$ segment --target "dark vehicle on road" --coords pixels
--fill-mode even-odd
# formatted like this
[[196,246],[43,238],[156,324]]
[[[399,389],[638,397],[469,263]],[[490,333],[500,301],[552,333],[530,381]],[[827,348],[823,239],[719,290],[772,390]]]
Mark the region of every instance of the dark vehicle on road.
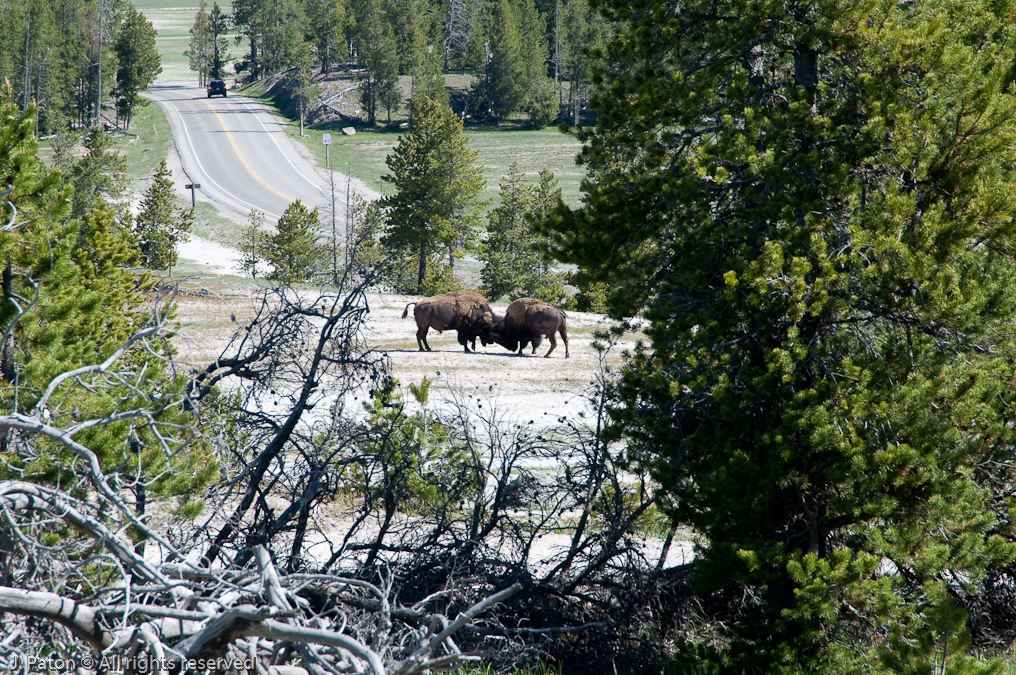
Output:
[[209,82],[207,89],[207,97],[211,97],[214,95],[221,95],[225,98],[227,95],[226,86],[223,80],[213,80]]

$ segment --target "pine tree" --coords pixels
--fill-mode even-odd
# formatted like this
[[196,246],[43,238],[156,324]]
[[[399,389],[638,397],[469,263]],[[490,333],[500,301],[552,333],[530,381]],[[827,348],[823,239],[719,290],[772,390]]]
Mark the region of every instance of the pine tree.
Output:
[[103,99],[107,104],[118,59],[115,41],[129,15],[119,0],[104,0],[98,3],[81,0],[28,0],[0,5],[0,79],[9,78],[23,110],[33,99],[37,104],[36,130],[39,135],[53,135],[68,127],[68,122],[77,122],[83,127],[91,127],[98,116],[95,109],[101,78]]
[[[32,100],[45,99],[46,110],[37,108],[37,113],[45,118],[50,116],[49,105],[52,101],[51,89],[54,71],[63,65],[55,58],[54,50],[60,43],[61,28],[57,23],[53,4],[45,0],[30,0],[20,3],[6,3],[0,11],[0,40],[4,41],[0,49],[0,78],[10,78],[12,85],[18,93],[22,111]],[[40,124],[48,127],[44,118]]]
[[[75,239],[73,225],[65,222],[71,196],[56,171],[47,169],[38,157],[36,140],[33,133],[35,109],[33,105],[20,109],[8,80],[0,85],[0,183],[12,191],[0,202],[0,323],[3,339],[0,343],[0,380],[5,386],[2,402],[12,410],[16,399],[10,387],[21,379],[19,356],[32,353],[40,346],[33,334],[39,323],[24,319],[26,308],[45,307],[55,289],[72,287],[75,272],[66,260],[69,246]],[[24,396],[16,402],[22,405],[30,403],[30,396]]]
[[487,23],[489,49],[481,79],[477,84],[497,120],[504,119],[522,110],[530,110],[536,126],[545,126],[547,117],[547,102],[552,100],[555,94],[553,84],[546,76],[547,49],[544,24],[532,0],[496,0],[491,7]]
[[528,94],[530,85],[529,74],[525,61],[525,45],[522,38],[521,14],[517,3],[510,0],[496,0],[491,8],[490,25],[490,54],[487,65],[487,85],[490,107],[499,120],[506,118],[522,107]]
[[162,71],[161,60],[155,43],[156,33],[154,26],[128,1],[124,20],[117,37],[114,48],[119,66],[116,72],[116,85],[114,91],[118,114],[125,119],[124,129],[128,129],[134,113],[147,102],[140,96],[155,80]]
[[209,79],[217,79],[209,77],[213,47],[213,42],[210,19],[207,10],[207,0],[201,0],[199,10],[195,16],[195,21],[189,32],[191,36],[188,48],[183,55],[188,57],[190,69],[198,74],[199,86],[205,87]]
[[537,256],[539,273],[529,295],[553,304],[561,304],[566,298],[565,287],[571,280],[572,274],[554,269],[559,266],[559,262],[554,256],[552,241],[542,230],[542,225],[563,202],[561,189],[555,175],[545,166],[539,173],[539,179],[534,190],[533,208],[527,218],[529,226],[530,246]]
[[414,287],[419,293],[429,288],[428,281],[447,280],[447,272],[428,268],[442,251],[449,251],[449,267],[453,266],[454,256],[460,255],[477,242],[483,203],[478,197],[486,186],[481,171],[476,164],[477,152],[469,149],[462,131],[462,123],[448,107],[425,98],[414,111],[414,123],[408,134],[400,137],[399,143],[386,162],[391,173],[381,179],[395,186],[396,193],[381,200],[388,213],[388,223],[382,243],[386,250],[413,258],[417,271]]
[[583,95],[589,84],[591,76],[590,68],[592,56],[606,44],[608,27],[587,0],[570,0],[561,9],[561,52],[557,57],[560,61],[560,67],[569,79],[569,98],[571,103],[573,122],[576,126],[580,123]]
[[559,302],[563,289],[564,277],[551,270],[553,262],[549,252],[549,242],[534,229],[533,223],[546,217],[560,198],[560,191],[552,173],[545,169],[541,172],[539,185],[532,185],[519,170],[517,162],[512,162],[507,175],[503,177],[500,188],[501,204],[489,213],[488,236],[481,249],[484,266],[481,271],[481,278],[487,295],[492,298],[505,298],[532,297],[550,302]]
[[154,175],[151,184],[145,192],[134,226],[133,235],[140,253],[141,263],[146,267],[154,270],[171,269],[176,263],[178,256],[176,248],[178,244],[187,240],[193,221],[193,213],[186,209],[174,210],[173,187],[166,161],[162,160]]
[[429,100],[447,106],[450,99],[442,70],[443,60],[443,50],[431,34],[432,24],[431,20],[421,20],[415,27],[412,34],[412,79],[411,114],[415,120],[416,108],[425,101]]
[[309,211],[298,199],[288,207],[277,223],[277,233],[266,237],[263,250],[263,258],[273,269],[267,278],[285,283],[303,282],[312,280],[324,270],[328,255],[327,249],[319,244],[320,230],[317,210]]
[[374,126],[379,108],[386,108],[390,113],[392,108],[397,107],[402,98],[398,88],[398,64],[394,32],[383,16],[381,2],[377,0],[369,0],[363,4],[363,13],[357,24],[356,43],[359,56],[359,63],[364,70],[361,76],[360,93],[361,102],[367,117],[367,124]]
[[[0,407],[9,412],[37,415],[41,423],[71,428],[80,420],[122,417],[119,421],[98,425],[81,424],[72,433],[75,442],[90,449],[115,486],[122,471],[124,485],[144,484],[149,496],[188,494],[214,477],[215,463],[200,444],[174,438],[179,431],[194,422],[192,414],[177,407],[161,410],[151,403],[179,386],[162,369],[167,346],[154,342],[125,354],[118,363],[141,366],[145,375],[120,384],[117,376],[93,378],[82,372],[58,386],[44,411],[35,410],[41,394],[57,375],[103,362],[149,322],[150,282],[147,274],[135,275],[136,253],[116,222],[115,213],[99,199],[82,219],[69,219],[70,186],[40,161],[33,133],[35,106],[19,110],[9,86],[0,87],[0,179],[6,179],[14,190],[5,197],[18,208],[15,215],[5,202],[0,242],[0,258],[3,262],[0,307]],[[10,430],[0,435],[0,479],[28,480],[42,485],[81,486],[80,457],[38,436]],[[165,422],[174,430],[156,437],[152,427]],[[136,442],[137,452],[127,452],[128,438]],[[146,410],[148,416],[123,414],[131,410]],[[128,499],[136,497],[127,486]],[[70,529],[63,536],[76,536]]]
[[[102,361],[148,320],[139,309],[146,301],[141,292],[148,285],[144,276],[137,278],[130,269],[136,263],[132,247],[115,223],[114,213],[99,199],[81,220],[69,220],[70,189],[57,172],[46,168],[38,157],[36,141],[32,133],[35,111],[32,105],[20,112],[9,87],[0,88],[0,174],[14,189],[6,198],[18,208],[15,216],[4,204],[3,224],[13,217],[12,225],[0,234],[0,258],[3,262],[0,309],[0,399],[8,410],[29,411],[41,390],[56,374],[84,365]],[[5,451],[5,439],[0,439],[0,454]]]
[[501,204],[489,213],[488,236],[482,248],[484,265],[481,274],[486,296],[497,299],[504,298],[530,297],[530,280],[537,276],[540,262],[536,254],[529,246],[528,228],[525,216],[534,209],[535,195],[533,188],[519,170],[517,162],[512,162],[507,175],[502,178],[500,188]]
[[232,4],[232,24],[240,35],[247,39],[250,52],[236,64],[237,73],[251,80],[257,80],[293,64],[294,51],[303,39],[304,16],[302,3],[292,0],[235,0]]
[[313,79],[313,70],[314,64],[313,45],[301,38],[295,44],[290,55],[293,66],[288,79],[292,87],[297,106],[300,125],[300,135],[304,136],[304,125],[306,112],[312,102],[321,92],[321,87],[316,84]]
[[329,73],[333,63],[343,61],[345,49],[345,37],[347,6],[346,0],[308,0],[307,7],[309,34],[313,35],[316,41],[316,51],[321,61],[321,72],[325,74]]
[[[385,0],[384,5],[385,9],[384,18],[392,27],[395,33],[400,75],[412,75],[415,67],[416,54],[421,42],[426,43],[431,21],[427,13],[428,7],[426,0]],[[363,5],[358,5],[360,9],[357,13],[357,23],[362,22],[364,16],[362,11]]]
[[83,362],[94,362],[106,357],[111,346],[118,340],[122,342],[147,324],[149,316],[138,310],[148,303],[146,292],[151,290],[149,273],[138,274],[134,271],[138,266],[138,252],[129,233],[124,231],[118,221],[120,214],[100,202],[79,222],[78,237],[69,257],[78,270],[78,282],[85,292],[75,294],[79,307],[87,307],[94,301],[95,312],[76,310],[64,319],[65,341],[73,340]]
[[346,262],[349,273],[354,279],[361,280],[374,271],[385,260],[385,254],[379,242],[379,238],[383,234],[386,223],[384,209],[378,201],[366,200],[355,194],[351,208],[350,231],[347,236],[346,251]]
[[228,15],[222,12],[217,2],[214,2],[212,10],[209,15],[209,23],[208,27],[211,51],[211,55],[208,74],[210,79],[223,79],[226,74],[226,66],[233,61],[233,57],[229,54],[229,44],[227,35],[230,29],[230,20]]
[[529,120],[530,126],[535,129],[541,129],[549,125],[558,115],[559,110],[558,97],[558,92],[552,80],[543,76],[539,76],[535,84],[530,90],[524,108]]
[[249,214],[249,224],[242,230],[238,245],[238,249],[240,253],[240,261],[239,270],[243,273],[250,273],[252,279],[257,279],[258,266],[263,258],[263,254],[266,243],[266,235],[263,231],[264,214],[253,208]]
[[652,469],[672,514],[704,537],[693,571],[694,587],[729,606],[713,613],[718,672],[826,672],[874,645],[863,640],[874,627],[892,636],[881,652],[886,668],[931,673],[930,664],[908,670],[888,657],[952,620],[945,616],[951,595],[969,592],[987,566],[1013,559],[1008,507],[998,509],[993,487],[1013,480],[1008,470],[988,481],[987,466],[1012,466],[1014,440],[1007,394],[1014,388],[1016,299],[1011,284],[1016,225],[1016,98],[1012,89],[1013,2],[734,3],[691,0],[674,6],[608,1],[598,6],[620,29],[595,71],[598,126],[588,130],[581,158],[592,173],[582,209],[557,208],[553,230],[562,256],[613,289],[611,311],[620,318],[645,311],[648,343],[634,351],[616,388],[614,433],[625,434],[630,459]]
[[114,149],[114,139],[99,126],[91,128],[85,137],[83,144],[87,154],[68,168],[70,180],[73,189],[73,215],[80,216],[90,211],[98,199],[118,206],[125,209],[127,205],[123,202],[129,188],[126,159]]
[[526,112],[532,128],[543,128],[557,116],[557,91],[554,81],[547,76],[548,49],[547,24],[533,0],[522,0],[519,9],[523,44],[525,48],[524,61],[528,87],[521,109]]

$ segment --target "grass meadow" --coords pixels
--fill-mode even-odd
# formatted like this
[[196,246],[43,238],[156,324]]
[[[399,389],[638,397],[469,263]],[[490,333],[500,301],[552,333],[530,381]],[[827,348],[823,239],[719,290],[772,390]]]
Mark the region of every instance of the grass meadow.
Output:
[[[580,184],[585,175],[584,170],[575,164],[575,157],[580,148],[578,141],[554,128],[539,130],[472,130],[467,128],[465,132],[469,142],[469,147],[478,152],[478,162],[482,165],[487,187],[483,197],[491,199],[491,206],[496,206],[500,180],[512,162],[518,162],[520,169],[536,182],[539,171],[546,167],[554,173],[560,184],[564,201],[574,207],[580,203]],[[318,130],[308,126],[304,131],[310,138],[299,138],[299,122],[291,122],[287,127],[287,132],[295,141],[303,143],[321,165],[325,166],[325,151],[321,138],[323,133],[330,133],[332,142],[329,151],[331,167],[362,180],[369,187],[384,194],[393,188],[380,179],[389,172],[384,161],[398,142],[399,132],[384,130],[358,130],[354,136],[345,136],[333,130]]]

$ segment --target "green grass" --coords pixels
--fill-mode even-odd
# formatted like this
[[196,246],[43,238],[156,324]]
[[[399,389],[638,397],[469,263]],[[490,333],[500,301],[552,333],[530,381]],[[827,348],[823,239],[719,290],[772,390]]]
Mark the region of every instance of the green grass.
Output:
[[[149,103],[141,108],[133,119],[128,133],[118,132],[113,135],[114,149],[127,160],[127,176],[136,187],[138,192],[142,192],[147,185],[146,179],[151,177],[159,163],[168,156],[169,150],[173,142],[170,127],[161,109],[155,103]],[[47,161],[52,161],[52,141],[46,140],[40,142],[40,156]]]
[[540,170],[546,168],[552,171],[560,184],[564,201],[571,206],[577,206],[580,199],[580,184],[585,175],[584,169],[575,164],[575,157],[582,146],[573,136],[565,134],[554,127],[542,130],[509,131],[501,130],[466,131],[470,147],[479,152],[479,161],[484,165],[484,173],[488,183],[487,196],[494,196],[498,191],[501,177],[507,174],[509,165],[513,162],[518,162],[520,169],[535,181]]
[[[545,167],[551,170],[559,181],[564,201],[572,207],[580,203],[580,184],[585,175],[583,168],[575,165],[575,157],[581,146],[575,138],[554,128],[539,130],[472,130],[467,128],[465,132],[471,148],[479,152],[478,162],[483,166],[487,187],[482,197],[492,199],[492,206],[496,206],[501,177],[506,174],[511,161],[518,162],[521,170],[535,182],[539,171]],[[393,187],[380,179],[389,172],[384,161],[405,130],[358,130],[354,136],[345,136],[335,129],[323,130],[305,126],[308,139],[299,136],[299,122],[290,120],[285,126],[287,132],[294,141],[302,143],[321,165],[325,166],[325,150],[322,140],[322,133],[331,133],[330,164],[335,169],[360,179],[370,188],[379,192],[390,192]],[[260,96],[261,101],[279,111],[272,101]]]
[[358,131],[355,136],[349,137],[333,130],[327,131],[306,128],[305,131],[311,138],[299,138],[299,122],[287,125],[287,132],[296,142],[302,142],[317,160],[321,166],[325,166],[325,150],[321,140],[323,133],[331,133],[332,143],[329,149],[330,163],[333,168],[363,181],[370,188],[379,192],[391,192],[391,186],[381,181],[381,176],[387,173],[386,158],[397,141],[398,133],[379,131]]
[[117,140],[116,149],[128,160],[128,175],[135,182],[153,175],[158,164],[167,157],[172,143],[171,128],[161,108],[154,103],[149,102],[141,108],[132,120],[130,132],[138,136],[128,134]]

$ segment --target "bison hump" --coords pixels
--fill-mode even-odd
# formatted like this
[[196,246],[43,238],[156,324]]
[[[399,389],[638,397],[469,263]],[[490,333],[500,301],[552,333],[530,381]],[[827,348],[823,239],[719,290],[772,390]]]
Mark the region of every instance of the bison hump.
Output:
[[521,298],[512,302],[506,311],[506,315],[513,324],[523,326],[527,324],[528,317],[543,310],[554,307],[548,303],[532,298]]
[[477,293],[468,291],[461,291],[450,294],[453,295],[456,308],[456,315],[464,316],[482,315],[484,312],[489,311],[488,301],[483,296]]

